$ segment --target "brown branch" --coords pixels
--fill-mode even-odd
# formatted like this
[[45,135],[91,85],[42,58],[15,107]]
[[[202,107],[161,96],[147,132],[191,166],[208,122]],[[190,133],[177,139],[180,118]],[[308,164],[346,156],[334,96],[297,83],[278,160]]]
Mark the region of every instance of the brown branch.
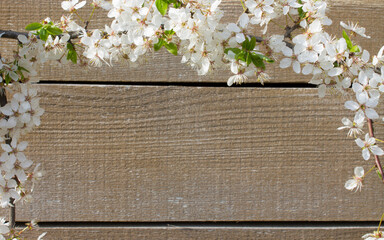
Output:
[[[1,37],[0,38],[2,38],[13,39],[18,40],[18,36],[20,35],[24,35],[24,36],[28,37],[28,33],[26,32],[20,32],[9,30],[1,30],[0,28],[0,33]],[[75,39],[81,37],[79,36],[83,34],[81,31],[76,31],[72,32],[67,33],[70,35],[70,39]],[[35,37],[39,38],[39,36],[37,36]],[[59,36],[61,36],[60,34]]]
[[300,24],[298,23],[296,23],[296,24],[292,26],[293,27],[287,26],[285,29],[286,31],[284,35],[284,38],[288,38],[291,39],[292,37],[291,35],[293,31],[294,31],[299,28],[300,28]]
[[[376,155],[374,155],[375,159],[376,167],[377,167],[379,172],[381,175],[381,177],[384,184],[384,176],[382,167],[378,156]],[[373,123],[371,119],[368,119],[368,126],[370,138],[371,137],[375,138],[374,137]]]
[[10,198],[10,202],[11,206],[10,205],[9,220],[9,227],[10,229],[14,229],[16,224],[16,211],[15,200],[14,198]]
[[28,33],[23,32],[19,32],[7,30],[0,30],[0,32],[1,38],[5,38],[18,40],[18,36],[20,35],[24,35],[24,36],[28,37]]

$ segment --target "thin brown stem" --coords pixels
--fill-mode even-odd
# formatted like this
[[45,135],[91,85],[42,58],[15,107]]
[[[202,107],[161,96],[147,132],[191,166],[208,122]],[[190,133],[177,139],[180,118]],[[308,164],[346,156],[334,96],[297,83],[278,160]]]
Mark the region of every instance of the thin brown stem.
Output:
[[[375,159],[376,166],[381,176],[383,182],[384,184],[384,176],[382,167],[378,156],[376,155],[374,155]],[[373,123],[371,119],[368,119],[368,125],[369,133],[370,137],[374,137]]]

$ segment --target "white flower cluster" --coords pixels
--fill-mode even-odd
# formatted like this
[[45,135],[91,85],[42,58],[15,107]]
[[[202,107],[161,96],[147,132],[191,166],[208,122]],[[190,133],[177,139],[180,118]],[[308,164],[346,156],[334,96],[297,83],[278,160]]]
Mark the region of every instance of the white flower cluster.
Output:
[[[104,63],[110,65],[114,62],[127,59],[135,63],[140,56],[164,46],[172,53],[182,55],[182,62],[187,63],[197,70],[199,75],[205,75],[212,69],[230,69],[235,75],[228,80],[228,85],[243,83],[249,76],[256,75],[261,83],[270,78],[263,72],[264,68],[257,56],[249,57],[249,61],[230,51],[224,54],[226,49],[241,48],[244,41],[253,37],[249,29],[251,25],[263,26],[263,35],[267,30],[268,23],[272,20],[285,15],[298,16],[299,10],[311,17],[300,22],[300,27],[307,31],[294,39],[295,47],[294,51],[285,45],[283,36],[274,35],[257,41],[263,42],[248,49],[249,55],[255,54],[260,56],[262,50],[266,50],[267,57],[272,55],[271,49],[275,53],[283,53],[286,57],[282,62],[281,67],[287,67],[293,63],[295,71],[299,73],[301,64],[307,66],[302,70],[306,74],[320,71],[314,66],[321,51],[325,49],[324,44],[325,39],[322,29],[322,25],[328,25],[332,22],[325,16],[326,5],[325,1],[316,1],[312,0],[304,1],[244,0],[244,6],[249,13],[244,12],[239,18],[238,23],[220,23],[224,13],[220,9],[221,0],[177,1],[165,9],[165,14],[160,12],[158,8],[153,6],[159,1],[151,0],[134,0],[92,1],[91,5],[97,8],[102,8],[108,11],[108,16],[113,19],[111,25],[101,30],[89,31],[79,26],[72,18],[77,9],[85,5],[74,0],[62,2],[63,9],[70,12],[70,16],[63,16],[60,27],[64,32],[81,31],[80,44],[85,48],[82,55],[94,66],[100,66]],[[251,58],[254,64],[250,64]]]
[[[21,46],[14,60],[8,62],[2,57],[0,64],[1,105],[0,110],[0,145],[3,152],[0,156],[0,206],[4,208],[16,203],[21,200],[27,202],[32,200],[32,193],[36,182],[42,178],[43,172],[39,169],[41,164],[36,164],[33,168],[33,161],[27,158],[24,152],[28,145],[27,141],[21,141],[22,137],[26,134],[32,131],[35,127],[40,125],[40,118],[45,111],[39,106],[39,99],[37,95],[37,87],[30,83],[36,81],[36,63],[41,63],[48,60],[55,49],[50,49],[51,39],[50,37],[46,43],[32,35],[28,37],[19,34],[18,39]],[[4,219],[0,219],[0,239],[5,239],[2,234],[7,234],[10,232],[8,224]],[[42,239],[43,235],[38,238]],[[62,37],[58,42],[62,41]]]
[[35,180],[41,177],[41,173],[38,169],[38,164],[33,171],[30,169],[33,163],[30,159],[27,158],[23,152],[26,148],[28,143],[24,141],[19,141],[21,137],[32,130],[36,126],[40,126],[40,117],[44,111],[40,107],[36,88],[29,83],[25,84],[15,83],[7,87],[8,91],[13,93],[11,101],[0,108],[1,115],[0,126],[0,135],[1,147],[4,152],[0,155],[0,168],[1,172],[0,183],[0,205],[3,207],[9,206],[11,197],[16,201],[23,198],[27,201],[30,197],[29,195],[32,191]]

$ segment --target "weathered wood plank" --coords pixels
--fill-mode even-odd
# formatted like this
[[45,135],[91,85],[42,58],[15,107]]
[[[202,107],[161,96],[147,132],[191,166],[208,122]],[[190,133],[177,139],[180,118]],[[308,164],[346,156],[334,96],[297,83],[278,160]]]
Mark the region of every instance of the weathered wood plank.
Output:
[[37,218],[42,221],[292,221],[378,220],[381,214],[378,210],[384,207],[382,194],[380,182],[375,174],[368,177],[363,192],[354,194],[344,189],[344,182],[353,175],[353,166],[361,165],[368,169],[374,164],[373,160],[363,161],[359,150],[352,139],[346,139],[346,133],[337,131],[342,117],[350,113],[343,109],[343,100],[338,97],[319,100],[315,89],[218,88],[109,86],[81,86],[41,85],[42,104],[46,111],[42,126],[28,138],[30,143],[28,156],[38,162],[42,162],[48,173],[35,192],[36,201],[28,207],[17,208],[19,221]]
[[[75,66],[58,67],[54,65],[47,66],[41,69],[39,76],[41,80],[70,81],[105,81],[128,82],[151,82],[155,81],[164,82],[220,82],[225,83],[230,75],[230,71],[221,71],[213,72],[210,76],[200,77],[188,66],[180,63],[181,58],[172,56],[165,51],[163,51],[149,56],[145,61],[135,68],[126,65],[116,66],[112,69],[85,69]],[[384,17],[382,14],[384,7],[380,0],[372,0],[348,1],[338,0],[331,3],[332,6],[329,14],[334,23],[329,31],[341,37],[341,28],[338,23],[342,20],[345,21],[350,20],[356,22],[367,28],[367,34],[373,36],[371,40],[359,38],[361,46],[368,49],[372,54],[376,54],[383,43],[384,33],[379,26],[383,21]],[[4,28],[16,30],[22,30],[28,23],[41,20],[47,16],[50,16],[57,21],[63,12],[61,11],[60,4],[61,0],[2,0],[0,3],[0,28]],[[268,72],[272,78],[270,82],[309,82],[308,76],[299,76],[294,74],[292,70],[280,70],[276,64],[269,66]],[[226,20],[236,21],[234,18],[240,14],[242,10],[238,0],[228,0],[223,3],[223,8],[226,12]],[[106,18],[104,12],[100,11],[91,27],[102,27],[111,20]],[[0,47],[2,54],[11,53],[13,43],[1,40]],[[250,79],[249,82],[255,82],[255,79]],[[277,29],[272,23],[271,28]],[[88,11],[84,9],[83,13]],[[152,64],[155,60],[156,64]]]
[[319,240],[342,239],[359,240],[363,234],[375,231],[372,229],[363,227],[359,228],[308,228],[255,228],[179,228],[175,227],[151,228],[141,227],[143,228],[41,228],[38,232],[28,233],[28,239],[35,239],[41,232],[48,232],[43,240],[70,240],[75,239],[79,240],[84,239],[107,239],[111,240],[118,239],[154,239],[159,240],[164,239],[171,240],[202,239],[206,240],[215,239],[231,240],[236,239],[255,239],[259,240],[282,239],[295,239],[300,240],[315,239]]

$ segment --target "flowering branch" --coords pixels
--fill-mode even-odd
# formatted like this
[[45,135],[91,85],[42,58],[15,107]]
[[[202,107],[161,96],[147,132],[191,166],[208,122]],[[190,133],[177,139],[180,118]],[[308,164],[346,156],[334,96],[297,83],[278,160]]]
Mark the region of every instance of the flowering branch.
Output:
[[[0,28],[0,38],[14,39],[17,40],[20,35],[24,36],[28,38],[29,34],[28,32],[20,32],[8,30],[1,30]],[[80,37],[83,33],[79,31],[73,31],[68,33],[70,37],[70,39],[76,39]],[[39,38],[39,36],[36,37]]]

